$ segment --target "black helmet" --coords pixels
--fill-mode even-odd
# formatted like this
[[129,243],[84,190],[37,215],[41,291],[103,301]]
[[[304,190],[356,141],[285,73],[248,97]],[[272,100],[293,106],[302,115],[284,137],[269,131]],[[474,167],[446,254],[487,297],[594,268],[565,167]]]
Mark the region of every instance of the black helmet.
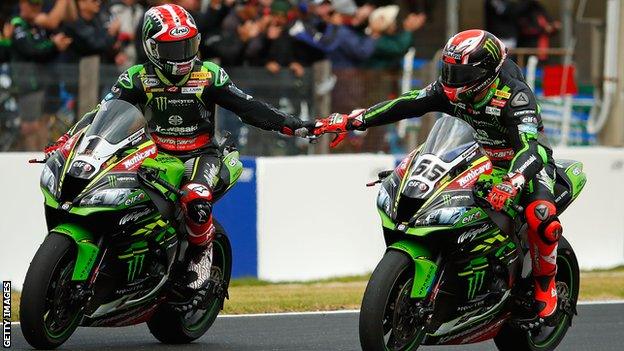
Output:
[[475,95],[482,91],[494,82],[507,55],[507,51],[503,43],[495,36],[487,31],[474,29],[460,32],[449,39],[442,52],[442,66],[441,81],[445,93],[450,100],[455,102],[459,101],[470,102]]

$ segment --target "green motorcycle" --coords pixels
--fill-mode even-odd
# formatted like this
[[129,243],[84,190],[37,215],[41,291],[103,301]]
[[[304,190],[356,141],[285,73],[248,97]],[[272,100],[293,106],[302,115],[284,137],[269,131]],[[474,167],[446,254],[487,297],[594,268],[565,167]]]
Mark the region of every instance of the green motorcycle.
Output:
[[[463,121],[449,116],[438,119],[425,143],[407,157],[392,171],[381,172],[377,183],[381,183],[377,204],[382,223],[387,250],[370,278],[362,302],[359,325],[362,350],[415,350],[421,345],[466,344],[492,339],[500,350],[553,350],[565,336],[576,310],[579,288],[579,266],[574,252],[567,239],[561,238],[557,252],[557,294],[564,313],[559,323],[553,327],[543,325],[533,330],[522,330],[515,321],[531,315],[533,283],[529,250],[526,244],[526,224],[522,222],[521,208],[516,201],[508,203],[504,212],[491,211],[483,199],[493,183],[505,176],[506,170],[495,168],[473,137],[473,129]],[[558,160],[555,190],[556,204],[560,214],[576,199],[587,181],[580,162]]]
[[[210,328],[223,306],[229,285],[232,263],[231,246],[223,227],[216,223],[217,233],[213,245],[213,260],[206,303],[187,312],[177,312],[172,303],[189,300],[195,293],[178,280],[185,272],[184,255],[188,246],[182,212],[176,201],[182,195],[179,189],[185,167],[180,159],[159,151],[146,134],[144,116],[135,106],[115,99],[104,103],[90,125],[72,136],[66,144],[45,161],[41,179],[48,233],[30,264],[23,287],[20,308],[21,329],[28,343],[38,349],[52,349],[65,342],[79,326],[116,327],[146,322],[152,334],[163,343],[188,343],[200,337]],[[242,171],[239,153],[231,146],[220,145],[224,167],[229,167],[230,186],[215,189],[216,198],[223,195],[237,180]]]

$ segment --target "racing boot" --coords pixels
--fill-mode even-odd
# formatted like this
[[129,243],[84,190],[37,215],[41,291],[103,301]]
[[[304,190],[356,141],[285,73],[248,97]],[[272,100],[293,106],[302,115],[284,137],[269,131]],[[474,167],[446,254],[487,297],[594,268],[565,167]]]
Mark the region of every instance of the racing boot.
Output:
[[552,202],[541,200],[533,202],[527,206],[525,213],[527,219],[528,229],[528,240],[530,252],[532,259],[532,269],[534,280],[534,290],[535,306],[538,320],[548,325],[557,324],[561,315],[559,311],[557,297],[557,291],[555,277],[557,270],[557,253],[558,241],[562,233],[562,228],[561,224],[556,216],[556,207]]

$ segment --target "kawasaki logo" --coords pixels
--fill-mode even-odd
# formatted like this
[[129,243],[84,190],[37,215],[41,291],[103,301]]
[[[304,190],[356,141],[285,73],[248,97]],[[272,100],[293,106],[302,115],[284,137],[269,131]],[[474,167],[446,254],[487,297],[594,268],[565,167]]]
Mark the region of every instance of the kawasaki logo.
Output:
[[127,169],[131,169],[132,168],[146,158],[156,154],[156,148],[157,147],[153,146],[148,148],[143,151],[139,151],[135,153],[132,157],[123,162],[123,166]]
[[460,244],[467,240],[472,241],[477,235],[485,232],[489,229],[489,225],[484,225],[482,227],[470,230],[460,235],[458,239],[457,243]]
[[151,212],[151,208],[145,208],[143,210],[131,213],[126,215],[120,219],[119,223],[120,227],[128,223],[133,222],[143,217]]

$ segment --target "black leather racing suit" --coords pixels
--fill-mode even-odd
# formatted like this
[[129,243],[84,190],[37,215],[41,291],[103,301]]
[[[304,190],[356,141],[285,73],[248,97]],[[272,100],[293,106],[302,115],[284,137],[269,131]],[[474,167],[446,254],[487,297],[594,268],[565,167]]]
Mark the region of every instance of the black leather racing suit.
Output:
[[553,191],[555,175],[555,168],[551,149],[545,135],[539,109],[534,94],[526,83],[518,66],[508,58],[503,64],[499,76],[482,100],[472,104],[451,102],[446,96],[440,81],[435,81],[423,89],[411,91],[393,100],[382,102],[367,109],[363,115],[364,123],[361,129],[395,122],[405,118],[416,117],[432,111],[442,112],[464,120],[476,130],[475,138],[483,147],[490,158],[496,166],[505,167],[511,172],[521,172],[527,181],[521,203],[526,204],[539,199],[554,202]]
[[[226,167],[222,167],[221,158],[216,149],[214,140],[215,128],[215,112],[216,104],[235,113],[246,123],[267,130],[291,134],[304,126],[302,121],[246,94],[235,86],[224,69],[213,63],[197,60],[191,72],[175,81],[165,76],[150,63],[134,66],[122,73],[104,100],[120,99],[135,105],[143,110],[148,121],[148,132],[161,150],[179,157],[184,161],[187,169],[184,181],[203,184],[213,191],[219,182],[230,182]],[[92,121],[96,111],[85,116],[71,131],[78,130]],[[227,184],[221,184],[220,189],[227,189]]]

